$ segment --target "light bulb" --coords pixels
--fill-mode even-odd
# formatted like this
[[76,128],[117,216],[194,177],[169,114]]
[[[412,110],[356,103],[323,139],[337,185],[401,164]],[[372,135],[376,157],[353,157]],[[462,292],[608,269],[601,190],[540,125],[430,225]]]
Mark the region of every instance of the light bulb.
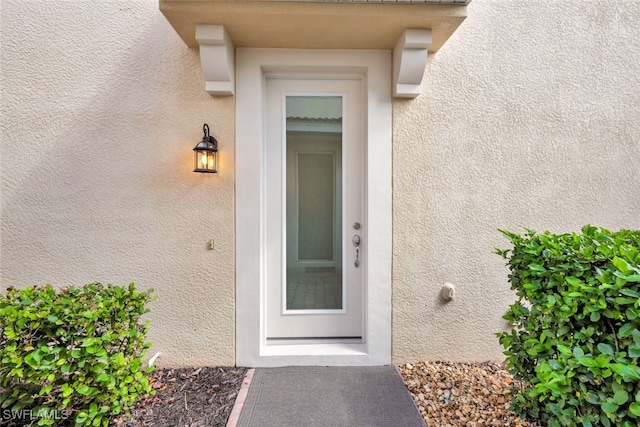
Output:
[[202,153],[201,161],[204,168],[207,168],[208,164],[207,153]]

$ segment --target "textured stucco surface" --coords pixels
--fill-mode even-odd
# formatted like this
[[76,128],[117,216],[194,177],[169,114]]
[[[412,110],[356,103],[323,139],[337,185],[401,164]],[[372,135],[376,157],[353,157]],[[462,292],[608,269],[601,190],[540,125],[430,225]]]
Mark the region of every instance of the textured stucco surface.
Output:
[[[507,242],[495,229],[522,231],[522,227],[558,232],[577,231],[586,223],[612,228],[640,228],[640,43],[640,12],[635,1],[535,0],[531,1],[475,0],[468,6],[468,18],[442,49],[428,60],[422,95],[415,100],[394,102],[394,138],[393,357],[396,362],[419,359],[468,361],[503,358],[493,333],[506,327],[501,317],[514,297],[506,281],[507,270],[501,257],[492,254],[494,247],[507,247]],[[457,288],[456,300],[444,305],[438,297],[443,283],[452,282]]]
[[[3,0],[1,5],[0,286],[52,283],[62,285],[99,281],[155,288],[159,299],[152,304],[150,339],[162,354],[157,363],[166,366],[234,364],[234,97],[214,98],[206,94],[197,50],[187,48],[158,10],[157,0],[91,1]],[[560,232],[578,230],[585,222],[614,229],[640,227],[640,19],[636,1],[582,0],[475,0],[468,6],[468,18],[440,51],[428,60],[422,95],[414,100],[394,100],[393,185],[393,361],[501,359],[501,350],[493,334],[506,326],[501,317],[512,299],[503,260],[493,254],[493,247],[507,245],[496,229],[518,230],[523,227]],[[221,145],[220,175],[193,174],[192,150],[206,121]],[[456,300],[444,305],[438,296],[445,281],[457,286]],[[215,239],[215,251],[205,249],[208,239]]]
[[[160,351],[159,365],[234,365],[234,261],[233,208],[234,98],[212,98],[206,93],[197,50],[187,48],[162,16],[155,0],[92,1],[2,0],[2,40],[1,252],[0,287],[50,283],[81,285],[95,280],[125,285],[132,281],[142,288],[154,288],[159,299],[151,304],[149,340],[154,344],[151,352]],[[193,147],[202,137],[202,126],[206,121],[221,145],[220,175],[193,173]],[[205,249],[208,239],[215,239],[215,251]]]

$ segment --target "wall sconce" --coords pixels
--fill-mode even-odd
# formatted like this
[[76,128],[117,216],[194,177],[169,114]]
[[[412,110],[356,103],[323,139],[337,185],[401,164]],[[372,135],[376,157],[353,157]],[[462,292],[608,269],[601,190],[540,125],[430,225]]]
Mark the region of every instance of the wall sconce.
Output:
[[194,172],[216,173],[218,168],[218,144],[216,139],[210,135],[209,126],[205,123],[203,127],[203,131],[204,135],[202,141],[197,144],[194,148],[195,158],[195,165]]

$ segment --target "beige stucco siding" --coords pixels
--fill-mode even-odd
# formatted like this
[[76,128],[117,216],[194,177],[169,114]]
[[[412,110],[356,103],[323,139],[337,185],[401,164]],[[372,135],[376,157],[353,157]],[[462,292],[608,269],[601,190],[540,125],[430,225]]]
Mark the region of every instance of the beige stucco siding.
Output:
[[[234,364],[234,239],[233,226],[234,186],[234,98],[212,98],[205,92],[198,52],[187,48],[159,12],[157,1],[65,1],[3,0],[2,5],[2,137],[1,286],[52,283],[62,285],[99,281],[125,285],[132,281],[142,288],[155,288],[158,299],[151,305],[149,338],[160,355],[159,365]],[[220,143],[221,163],[219,176],[193,173],[193,148],[202,137],[202,125],[206,122]],[[205,249],[208,239],[215,239],[215,251]]]
[[[524,2],[474,0],[468,8],[468,18],[442,49],[429,59],[422,95],[415,100],[394,102],[394,179],[393,338],[394,360],[480,360],[502,356],[493,333],[505,326],[501,317],[512,300],[503,260],[492,253],[494,247],[507,247],[497,228],[519,231],[524,227],[559,232],[578,230],[587,223],[613,228],[640,228],[640,27],[640,14],[634,2],[537,0]],[[457,299],[446,305],[439,302],[439,290],[446,281],[457,287]]]
[[[159,299],[152,304],[150,338],[160,366],[231,365],[235,361],[234,266],[234,97],[210,97],[205,91],[198,51],[187,47],[158,10],[158,0],[93,1],[3,0],[1,17],[0,286],[52,283],[62,285],[97,281],[153,287]],[[468,17],[446,44],[428,60],[422,94],[417,99],[393,101],[393,361],[501,359],[502,355],[494,334],[506,325],[501,317],[513,297],[506,279],[507,269],[492,248],[507,244],[496,229],[578,230],[585,222],[612,228],[640,228],[640,14],[635,1],[535,0],[531,1],[473,0],[468,7]],[[205,121],[220,144],[220,175],[193,174],[193,149]],[[448,304],[440,303],[439,292],[445,281],[456,285],[456,298]],[[215,239],[215,250],[207,250],[207,240]]]

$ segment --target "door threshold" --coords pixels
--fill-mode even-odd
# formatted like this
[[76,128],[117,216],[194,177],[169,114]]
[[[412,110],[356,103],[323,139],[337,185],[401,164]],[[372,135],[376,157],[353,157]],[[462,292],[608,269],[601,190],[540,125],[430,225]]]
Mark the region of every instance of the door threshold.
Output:
[[374,366],[390,364],[390,357],[377,357],[372,351],[369,344],[360,339],[356,343],[335,341],[331,342],[321,342],[315,340],[305,343],[287,341],[276,344],[267,343],[265,339],[259,349],[256,357],[246,358],[240,362],[242,366],[258,367],[262,368],[292,366]]
[[267,343],[260,348],[260,356],[292,356],[297,357],[301,356],[310,357],[316,356],[320,357],[335,356],[364,356],[368,354],[367,346],[360,340],[357,342],[321,342],[314,340],[307,343],[301,342],[290,342],[274,344]]
[[266,338],[266,346],[277,345],[281,346],[284,345],[308,345],[345,344],[363,344],[363,340],[362,337],[294,337],[296,338],[288,337],[279,337],[275,338]]

